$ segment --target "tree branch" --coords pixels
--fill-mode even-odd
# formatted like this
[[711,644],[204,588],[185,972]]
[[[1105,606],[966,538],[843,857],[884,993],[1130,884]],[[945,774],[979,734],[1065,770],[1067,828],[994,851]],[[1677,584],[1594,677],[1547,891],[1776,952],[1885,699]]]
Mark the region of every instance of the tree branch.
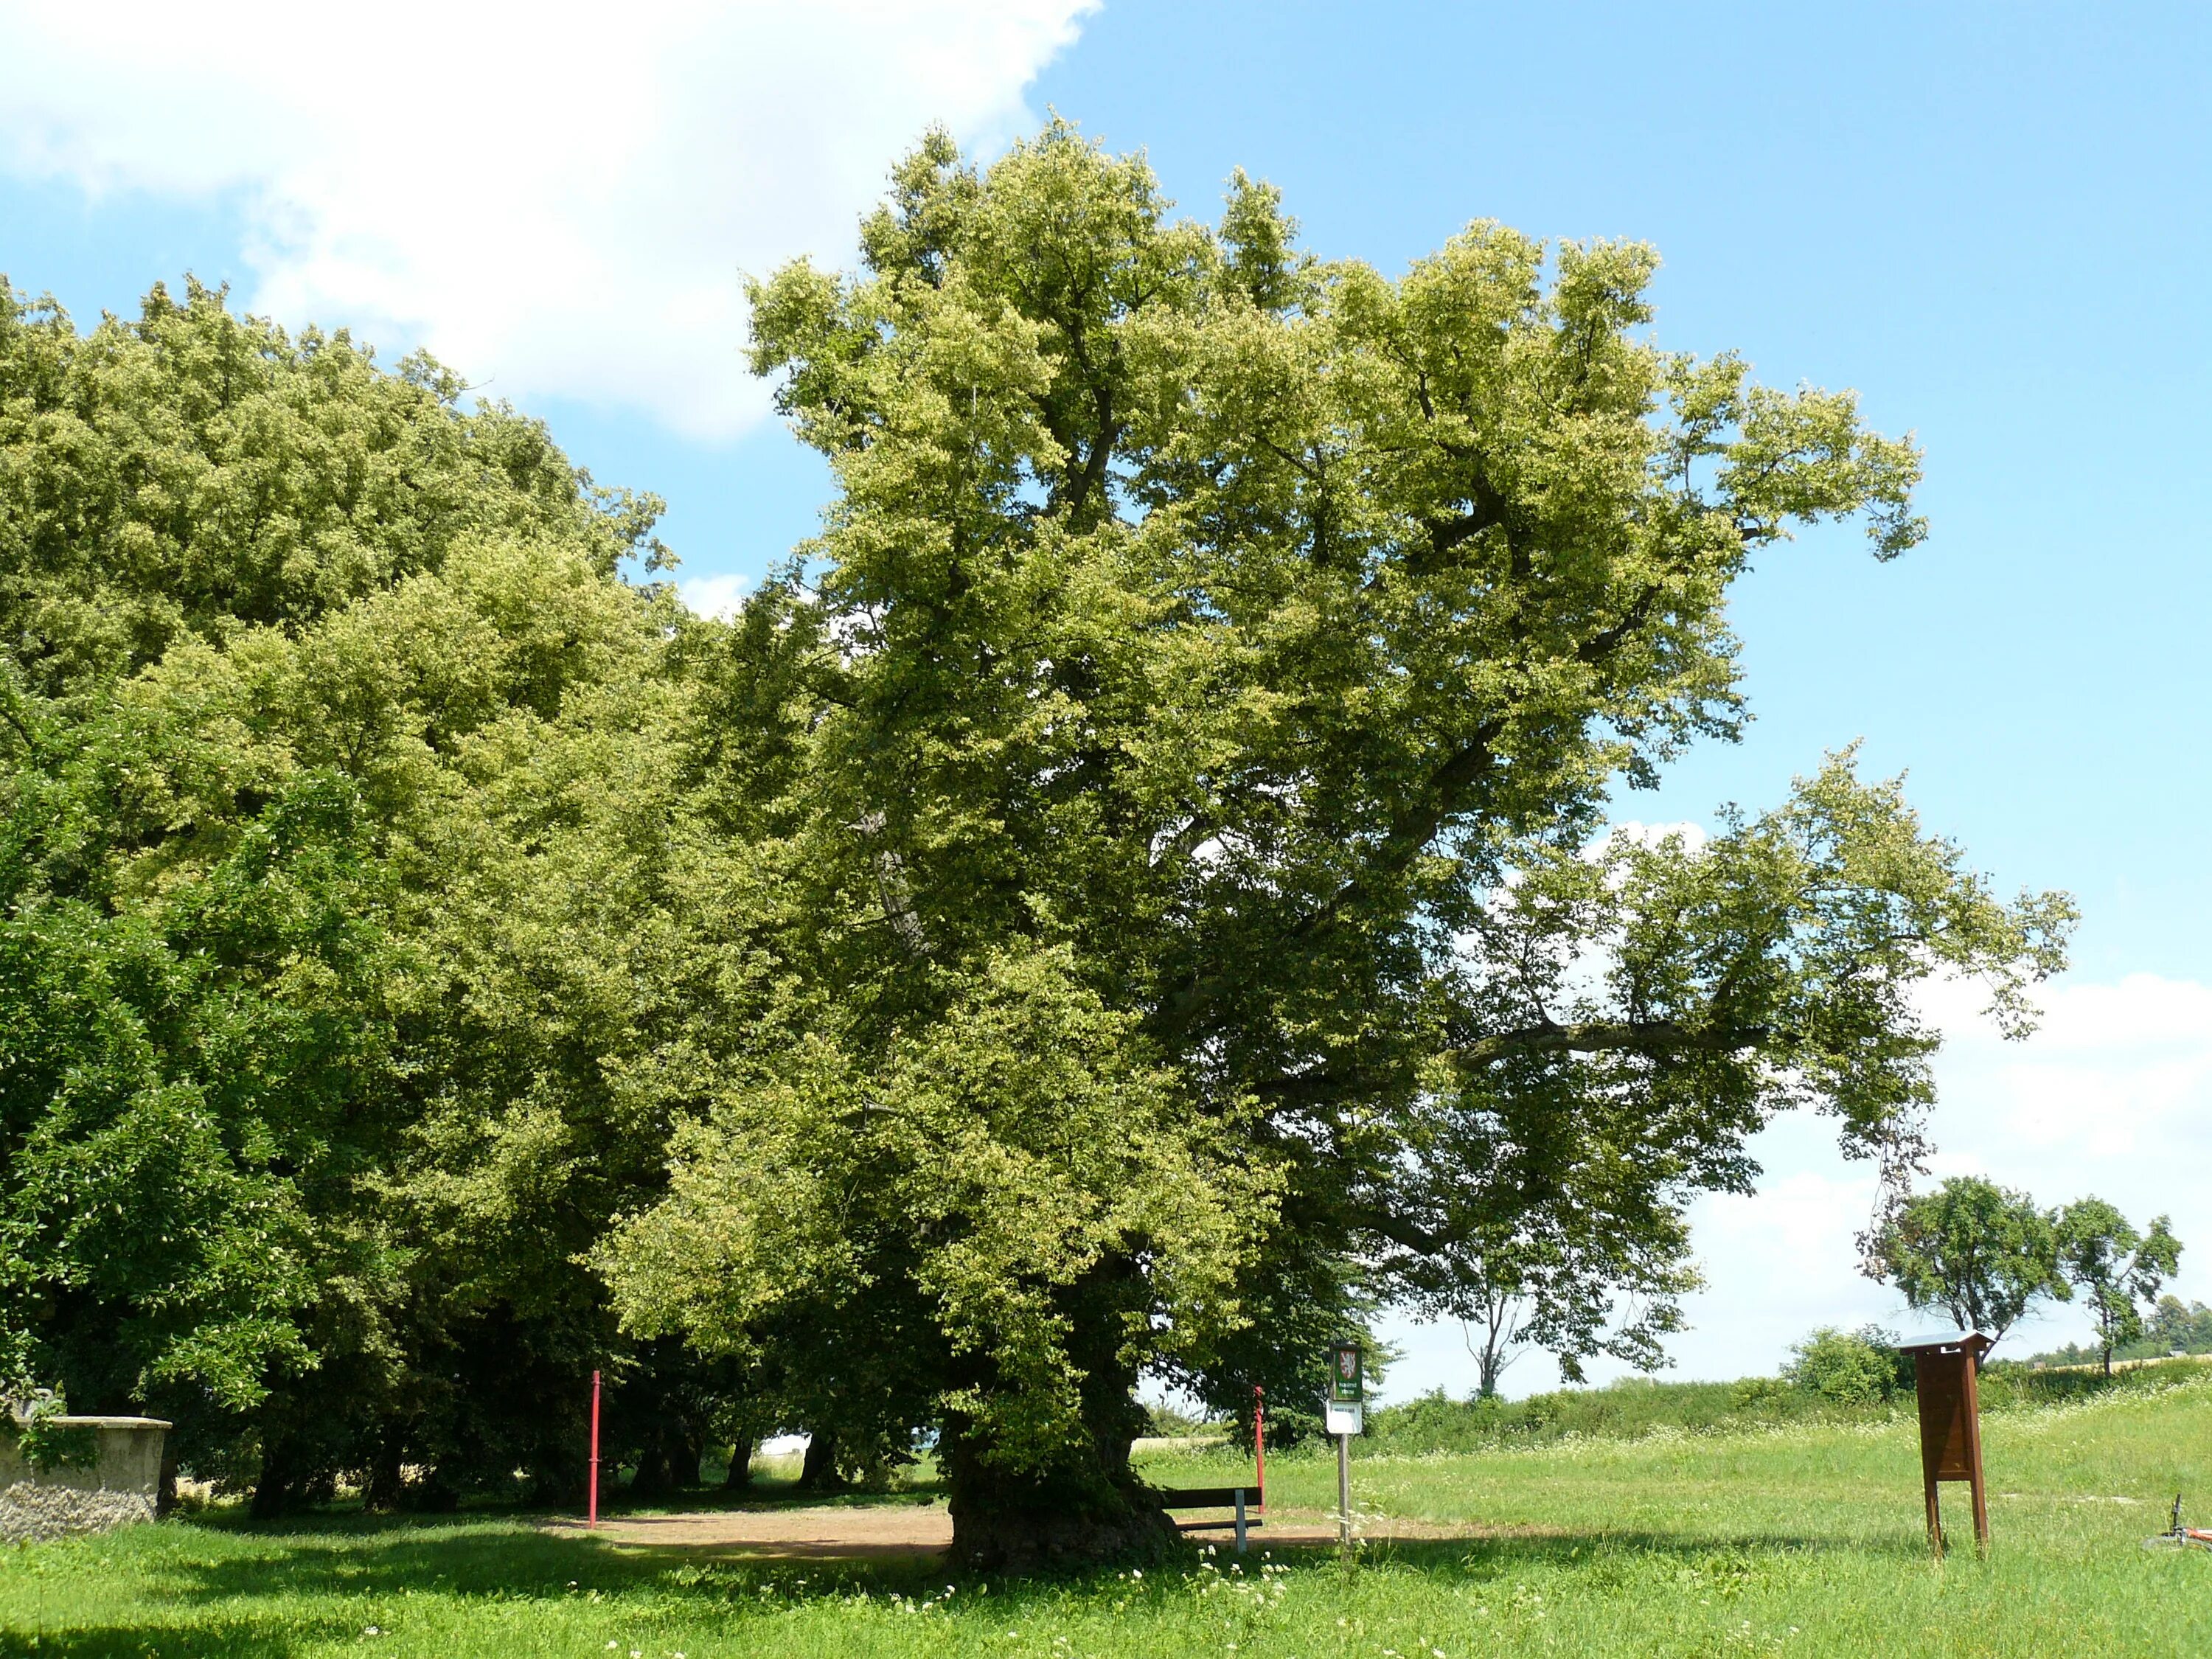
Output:
[[1766,1042],[1772,1034],[1766,1025],[1691,1027],[1670,1019],[1611,1022],[1597,1021],[1562,1024],[1549,1021],[1516,1031],[1495,1035],[1449,1051],[1451,1056],[1468,1066],[1487,1066],[1516,1056],[1545,1053],[1629,1051],[1727,1054]]

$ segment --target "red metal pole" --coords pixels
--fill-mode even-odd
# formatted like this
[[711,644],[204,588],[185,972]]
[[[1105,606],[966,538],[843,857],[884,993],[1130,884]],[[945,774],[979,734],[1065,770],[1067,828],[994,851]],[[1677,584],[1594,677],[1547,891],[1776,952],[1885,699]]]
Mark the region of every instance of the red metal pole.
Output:
[[600,1406],[601,1387],[600,1373],[596,1369],[592,1374],[587,1526],[596,1528],[599,1491]]
[[1260,1496],[1259,1507],[1264,1511],[1265,1501],[1265,1459],[1264,1388],[1255,1384],[1255,1434],[1256,1482]]

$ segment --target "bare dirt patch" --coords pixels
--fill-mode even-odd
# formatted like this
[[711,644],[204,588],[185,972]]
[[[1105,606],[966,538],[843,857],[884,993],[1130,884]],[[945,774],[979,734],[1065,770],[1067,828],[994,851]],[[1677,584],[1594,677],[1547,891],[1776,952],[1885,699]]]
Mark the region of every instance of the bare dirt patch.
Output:
[[[550,1532],[595,1537],[617,1545],[675,1547],[732,1553],[770,1559],[923,1559],[941,1553],[951,1543],[951,1521],[941,1503],[793,1507],[608,1517],[592,1532],[579,1520],[547,1522]],[[1335,1544],[1336,1527],[1324,1514],[1288,1511],[1251,1533],[1253,1549]],[[1388,1518],[1367,1525],[1363,1535],[1369,1543],[1493,1535],[1498,1529]],[[1190,1534],[1194,1543],[1231,1547],[1234,1532],[1226,1528]]]
[[605,1517],[594,1531],[575,1519],[550,1522],[549,1530],[596,1537],[617,1544],[711,1548],[783,1559],[927,1557],[943,1552],[952,1541],[951,1516],[942,1504],[831,1505]]

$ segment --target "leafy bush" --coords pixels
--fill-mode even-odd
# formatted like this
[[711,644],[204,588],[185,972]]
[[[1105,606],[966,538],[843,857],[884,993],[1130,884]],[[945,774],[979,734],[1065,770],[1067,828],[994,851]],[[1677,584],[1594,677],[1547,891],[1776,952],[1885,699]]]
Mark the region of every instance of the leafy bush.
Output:
[[1868,1326],[1855,1333],[1832,1327],[1820,1327],[1792,1348],[1793,1361],[1784,1368],[1784,1376],[1798,1388],[1840,1404],[1869,1404],[1887,1400],[1911,1385],[1909,1364],[1898,1351],[1896,1336],[1877,1326]]
[[1781,1407],[1791,1399],[1793,1392],[1791,1383],[1782,1378],[1760,1376],[1741,1379],[1734,1385],[1731,1400],[1738,1407],[1753,1411],[1765,1407]]
[[[1872,1328],[1856,1333],[1815,1332],[1797,1347],[1802,1358],[1790,1370],[1802,1373],[1802,1353],[1824,1334],[1871,1352],[1889,1367],[1887,1389],[1847,1389],[1841,1397],[1808,1385],[1796,1376],[1745,1378],[1735,1382],[1663,1382],[1630,1377],[1601,1388],[1566,1389],[1517,1401],[1451,1398],[1438,1391],[1369,1411],[1366,1435],[1354,1442],[1354,1455],[1445,1454],[1516,1447],[1576,1438],[1633,1439],[1656,1433],[1698,1434],[1737,1432],[1792,1422],[1882,1420],[1914,1409],[1911,1361],[1895,1351],[1888,1333]],[[2200,1361],[2182,1359],[2142,1365],[2107,1377],[2094,1371],[2039,1370],[2018,1361],[1985,1365],[1979,1385],[1984,1412],[2000,1413],[2118,1393],[2147,1393],[2202,1379],[2207,1369]],[[1870,1376],[1862,1352],[1856,1374],[1863,1381]]]
[[1192,1437],[1221,1426],[1218,1419],[1208,1416],[1202,1411],[1189,1411],[1166,1402],[1147,1404],[1147,1432],[1155,1437],[1178,1438]]
[[60,1420],[69,1413],[66,1400],[54,1391],[40,1389],[26,1399],[10,1402],[9,1409],[0,1414],[0,1430],[12,1437],[18,1454],[33,1468],[43,1473],[59,1468],[91,1468],[98,1460],[97,1431],[83,1425],[64,1425]]

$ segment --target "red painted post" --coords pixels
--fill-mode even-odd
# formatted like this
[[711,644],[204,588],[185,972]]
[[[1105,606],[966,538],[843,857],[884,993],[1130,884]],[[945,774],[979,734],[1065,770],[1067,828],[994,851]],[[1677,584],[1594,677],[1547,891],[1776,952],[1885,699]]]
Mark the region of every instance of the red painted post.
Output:
[[1256,1484],[1259,1493],[1259,1507],[1264,1512],[1265,1502],[1265,1459],[1264,1388],[1255,1384],[1255,1434]]
[[595,1370],[592,1374],[592,1383],[587,1526],[596,1528],[599,1489],[600,1407],[601,1384],[599,1370]]

